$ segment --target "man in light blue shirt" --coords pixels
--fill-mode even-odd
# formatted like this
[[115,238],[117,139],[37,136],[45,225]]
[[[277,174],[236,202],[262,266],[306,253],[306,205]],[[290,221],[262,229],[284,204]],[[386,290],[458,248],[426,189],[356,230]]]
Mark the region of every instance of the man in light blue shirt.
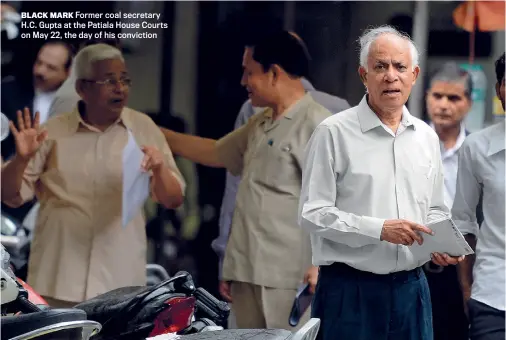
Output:
[[[240,177],[235,177],[227,171],[225,189],[220,214],[219,224],[220,232],[219,236],[212,243],[212,247],[219,257],[220,261],[219,266],[219,278],[221,281],[222,266],[224,255],[230,232],[233,213],[235,207],[235,203],[238,186],[240,181]],[[306,79],[301,80],[306,91],[311,93],[311,95],[315,101],[326,108],[332,113],[336,113],[348,109],[350,106],[347,101],[338,97],[316,90],[310,82]],[[258,111],[261,111],[261,108],[256,108],[251,105],[251,101],[247,100],[242,106],[238,115],[234,127],[236,129],[245,124],[252,115]],[[225,299],[229,300],[226,292],[222,291],[222,285],[220,282],[220,292]]]

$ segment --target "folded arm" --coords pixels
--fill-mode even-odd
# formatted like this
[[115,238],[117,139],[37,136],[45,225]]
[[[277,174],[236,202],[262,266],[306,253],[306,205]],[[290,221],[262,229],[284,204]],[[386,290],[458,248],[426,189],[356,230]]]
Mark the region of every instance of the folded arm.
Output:
[[362,216],[342,211],[335,206],[337,194],[336,184],[339,175],[335,165],[341,162],[335,148],[334,138],[328,127],[319,125],[309,141],[306,151],[302,184],[302,189],[299,208],[299,223],[302,228],[316,236],[328,239],[334,242],[346,244],[351,247],[360,247],[368,244],[377,243],[380,239],[383,225],[386,220],[369,216]]

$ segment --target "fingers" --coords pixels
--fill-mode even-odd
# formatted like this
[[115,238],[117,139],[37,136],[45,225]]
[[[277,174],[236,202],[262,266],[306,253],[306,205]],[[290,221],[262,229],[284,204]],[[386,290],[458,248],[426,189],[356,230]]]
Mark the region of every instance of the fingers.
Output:
[[409,222],[412,229],[425,233],[430,235],[434,235],[434,232],[429,228],[425,226],[411,222]]
[[37,136],[37,140],[40,144],[41,143],[47,138],[48,132],[46,130],[42,130],[44,131],[39,132]]
[[415,241],[420,245],[423,243],[423,239],[421,235],[416,231],[411,229],[408,229],[409,236],[410,236],[413,241],[410,245]]
[[38,130],[40,126],[40,114],[38,111],[35,113],[34,122],[33,128]]
[[21,110],[18,110],[17,113],[17,118],[19,131],[23,131],[25,128],[25,126],[23,118],[23,114]]
[[28,129],[32,127],[31,116],[30,111],[27,106],[26,108],[25,106],[24,111],[24,117],[25,127]]
[[151,157],[149,154],[145,153],[145,154],[141,163],[141,167],[143,171],[148,171],[149,167],[148,167]]
[[18,131],[15,126],[15,124],[11,121],[9,121],[9,126],[10,130],[14,137],[16,137],[19,132]]
[[432,261],[436,264],[440,265],[441,266],[455,265],[464,260],[464,256],[457,257],[453,257],[447,254],[433,253],[432,256]]
[[228,302],[232,302],[231,289],[231,284],[228,282],[221,282],[219,286],[219,290],[222,297]]
[[317,284],[316,280],[309,280],[309,290],[311,294],[315,294],[316,284]]

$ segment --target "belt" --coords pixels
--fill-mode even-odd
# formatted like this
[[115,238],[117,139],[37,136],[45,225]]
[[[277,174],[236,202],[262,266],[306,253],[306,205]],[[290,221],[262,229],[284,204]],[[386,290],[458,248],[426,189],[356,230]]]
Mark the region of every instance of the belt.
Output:
[[406,281],[412,279],[418,279],[424,275],[422,268],[420,267],[407,271],[402,271],[385,274],[378,274],[370,272],[362,271],[354,268],[348,265],[343,263],[336,262],[332,264],[325,266],[320,266],[320,270],[323,275],[330,275],[328,276],[343,274],[353,275],[359,278],[382,281]]

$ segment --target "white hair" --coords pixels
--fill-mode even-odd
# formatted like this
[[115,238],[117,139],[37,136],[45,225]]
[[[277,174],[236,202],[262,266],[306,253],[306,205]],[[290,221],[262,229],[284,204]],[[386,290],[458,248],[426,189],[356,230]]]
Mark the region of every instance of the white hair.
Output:
[[90,79],[93,75],[93,63],[98,61],[114,59],[119,59],[124,62],[123,56],[120,50],[112,46],[105,44],[102,43],[90,45],[82,49],[76,56],[74,60],[74,70],[76,79]]
[[406,34],[400,32],[391,26],[387,25],[386,25],[366,30],[359,38],[360,50],[360,66],[367,70],[367,61],[369,54],[370,48],[372,44],[376,39],[382,35],[387,34],[391,34],[401,38],[405,40],[409,43],[413,69],[417,66],[419,66],[419,52],[416,46],[411,38]]

